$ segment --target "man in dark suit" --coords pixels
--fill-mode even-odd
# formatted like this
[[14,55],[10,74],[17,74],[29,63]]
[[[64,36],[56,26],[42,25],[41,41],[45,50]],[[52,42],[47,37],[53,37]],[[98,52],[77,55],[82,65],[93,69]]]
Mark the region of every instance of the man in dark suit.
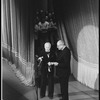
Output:
[[55,68],[57,69],[56,72],[57,76],[58,76],[61,88],[62,99],[60,100],[69,100],[68,95],[68,84],[70,73],[70,64],[71,54],[69,49],[65,46],[63,41],[61,40],[60,39],[57,43],[57,47],[59,51],[58,56],[57,54],[57,59],[56,60],[58,61],[53,64],[58,67]]
[[54,65],[50,65],[50,62],[55,61],[55,54],[54,54],[52,50],[51,52],[51,44],[48,42],[47,41],[44,45],[44,49],[41,53],[39,58],[38,59],[42,61],[41,72],[41,81],[40,92],[40,96],[41,98],[45,97],[46,88],[47,80],[48,82],[48,97],[52,99],[53,98],[54,86]]

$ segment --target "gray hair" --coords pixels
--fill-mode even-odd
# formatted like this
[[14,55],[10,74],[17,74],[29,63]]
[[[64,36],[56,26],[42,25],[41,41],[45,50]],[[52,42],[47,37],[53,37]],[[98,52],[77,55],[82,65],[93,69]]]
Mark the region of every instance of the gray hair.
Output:
[[59,44],[64,45],[64,42],[61,40],[60,39],[57,43],[57,45],[61,45]]

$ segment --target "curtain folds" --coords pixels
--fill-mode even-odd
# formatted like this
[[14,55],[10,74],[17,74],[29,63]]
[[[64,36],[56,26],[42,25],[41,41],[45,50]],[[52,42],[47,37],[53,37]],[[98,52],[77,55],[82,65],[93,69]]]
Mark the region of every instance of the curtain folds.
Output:
[[[98,43],[99,37],[99,24],[98,17],[99,11],[98,0],[83,0],[85,1],[79,0],[75,1],[69,0],[65,2],[64,0],[63,0],[61,9],[59,8],[60,9],[59,12],[58,12],[55,7],[56,16],[58,19],[58,32],[60,39],[64,40],[65,44],[69,47],[72,53],[72,57],[71,62],[72,72],[77,79],[84,84],[94,89],[96,89],[98,90],[97,86],[95,86],[96,78],[98,81],[98,71],[99,51],[98,53],[99,45],[99,41]],[[91,78],[89,82],[88,83],[89,77],[90,76]],[[61,16],[59,19],[59,15]],[[60,6],[59,4],[58,6]],[[82,73],[83,71],[83,75]]]
[[[34,56],[35,56],[34,52],[35,36],[34,38],[33,24],[34,14],[39,4],[42,5],[38,8],[47,10],[49,6],[53,9],[52,7],[54,7],[54,11],[57,19],[58,21],[58,31],[59,39],[63,39],[65,43],[70,49],[73,57],[71,62],[72,72],[77,79],[81,82],[95,89],[96,88],[92,85],[95,85],[94,80],[98,80],[98,76],[99,72],[98,73],[99,53],[99,41],[98,43],[99,37],[99,17],[98,19],[99,13],[99,0],[67,0],[57,1],[55,0],[55,4],[54,6],[48,5],[47,5],[49,2],[45,0],[43,0],[44,4],[43,3],[36,0],[33,1],[35,2],[31,2],[34,0],[1,0],[1,25],[2,53],[3,58],[5,58],[15,66],[17,67],[15,68],[21,72],[21,73],[29,83],[32,83],[32,78],[34,81],[34,70],[35,62]],[[88,81],[89,74],[91,77],[91,78],[90,82],[86,82]],[[78,72],[83,72],[81,71],[85,72],[82,74]],[[95,71],[92,70],[95,68]],[[92,72],[94,76],[92,76]]]
[[[30,20],[28,19],[29,15],[27,17],[27,14],[30,14],[27,8],[23,9],[21,8],[23,3],[23,0],[19,1],[20,0],[2,0],[2,10],[2,28],[1,32],[2,40],[2,47],[3,57],[9,61],[10,63],[11,61],[12,66],[17,66],[13,68],[15,68],[18,70],[14,70],[17,75],[19,74],[15,71],[20,71],[19,77],[24,77],[26,81],[30,84],[32,83],[32,80],[34,80],[34,36],[30,39],[30,30],[28,26],[26,25],[29,24],[30,26]],[[31,45],[30,44],[30,40],[31,42],[32,40]],[[31,48],[31,49],[28,48],[32,47]],[[19,2],[19,6],[18,4]]]
[[59,23],[58,27],[58,31],[59,39],[60,39],[64,41],[67,47],[69,47],[68,42],[67,36],[66,33],[65,35],[66,31],[64,27],[64,25],[62,21],[57,22]]

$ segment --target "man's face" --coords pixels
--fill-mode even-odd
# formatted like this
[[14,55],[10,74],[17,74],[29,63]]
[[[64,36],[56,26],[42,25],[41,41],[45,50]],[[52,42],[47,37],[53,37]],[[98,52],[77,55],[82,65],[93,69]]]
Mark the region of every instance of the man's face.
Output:
[[45,52],[50,52],[51,46],[50,44],[46,44],[45,47]]
[[59,40],[57,43],[57,46],[58,50],[62,50],[62,49],[64,45],[63,41]]
[[58,51],[59,50],[63,49],[62,48],[62,44],[57,44]]

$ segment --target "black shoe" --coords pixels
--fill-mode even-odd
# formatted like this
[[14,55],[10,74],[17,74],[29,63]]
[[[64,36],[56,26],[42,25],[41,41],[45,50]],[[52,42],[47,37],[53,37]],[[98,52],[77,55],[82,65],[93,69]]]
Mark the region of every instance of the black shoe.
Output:
[[61,97],[62,97],[62,94],[59,94],[56,96]]
[[51,99],[53,99],[53,95],[49,95],[47,96]]
[[40,98],[46,97],[44,96],[40,96]]
[[50,99],[53,99],[53,96],[49,96]]
[[70,100],[68,99],[58,99],[61,100]]

